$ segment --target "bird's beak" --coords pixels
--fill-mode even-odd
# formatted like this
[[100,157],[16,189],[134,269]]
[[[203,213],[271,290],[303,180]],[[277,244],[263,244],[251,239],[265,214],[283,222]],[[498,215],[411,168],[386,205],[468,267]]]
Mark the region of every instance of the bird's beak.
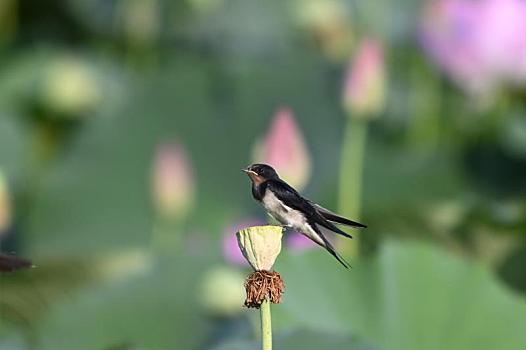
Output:
[[246,169],[242,169],[242,171],[250,175],[251,174],[257,176],[259,175],[254,171]]

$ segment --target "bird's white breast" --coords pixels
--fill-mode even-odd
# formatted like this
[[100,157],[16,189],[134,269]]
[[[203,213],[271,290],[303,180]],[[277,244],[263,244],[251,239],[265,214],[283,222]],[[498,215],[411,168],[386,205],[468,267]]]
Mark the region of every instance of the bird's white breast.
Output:
[[269,214],[271,214],[275,219],[279,221],[283,224],[294,228],[298,230],[302,229],[306,223],[305,216],[299,211],[294,209],[287,206],[280,200],[270,191],[266,191],[265,195],[262,200],[263,205]]
[[267,212],[280,222],[307,236],[319,245],[325,246],[324,241],[320,237],[308,224],[304,215],[299,211],[289,207],[276,197],[272,192],[267,190],[262,200],[263,205]]

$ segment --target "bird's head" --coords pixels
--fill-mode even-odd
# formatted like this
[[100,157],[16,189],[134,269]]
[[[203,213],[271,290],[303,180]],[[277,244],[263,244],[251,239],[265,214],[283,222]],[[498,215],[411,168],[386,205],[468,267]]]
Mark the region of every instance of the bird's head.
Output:
[[271,166],[264,164],[252,164],[247,168],[242,170],[250,177],[252,182],[256,185],[258,185],[268,180],[273,179],[279,179],[279,177],[275,170]]

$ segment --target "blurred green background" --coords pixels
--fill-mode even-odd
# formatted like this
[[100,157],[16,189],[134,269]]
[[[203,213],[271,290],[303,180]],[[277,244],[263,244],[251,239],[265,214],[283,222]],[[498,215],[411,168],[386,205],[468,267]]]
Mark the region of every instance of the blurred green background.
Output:
[[258,312],[243,308],[243,279],[250,269],[241,264],[233,239],[237,229],[267,221],[262,208],[251,198],[249,181],[240,170],[255,161],[270,162],[310,199],[368,225],[353,242],[335,242],[354,268],[345,271],[330,255],[289,233],[275,267],[287,283],[283,303],[273,306],[275,349],[523,349],[526,342],[526,6],[522,0],[404,0],[396,1],[326,0],[268,1],[240,0],[93,0],[42,1],[0,0],[0,251],[32,259],[35,269],[0,274],[0,349],[259,349]]

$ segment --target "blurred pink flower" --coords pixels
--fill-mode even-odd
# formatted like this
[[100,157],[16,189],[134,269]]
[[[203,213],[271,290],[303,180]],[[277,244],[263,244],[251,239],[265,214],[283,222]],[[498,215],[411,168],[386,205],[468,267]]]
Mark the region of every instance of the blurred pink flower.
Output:
[[227,227],[224,232],[222,241],[223,255],[226,261],[233,264],[240,265],[244,265],[248,266],[248,263],[241,252],[238,245],[236,234],[238,231],[248,227],[261,225],[265,225],[264,221],[257,219],[247,219],[234,224]]
[[177,219],[184,217],[193,205],[195,190],[193,172],[186,152],[182,145],[174,143],[162,143],[157,147],[153,169],[152,180],[153,201],[158,213],[164,216]]
[[273,166],[281,177],[295,187],[299,189],[303,188],[306,184],[310,175],[311,167],[311,162],[309,153],[302,134],[296,123],[292,110],[288,108],[283,107],[278,110],[273,119],[270,129],[262,141],[256,144],[254,160],[259,163],[265,163]]
[[349,64],[345,77],[343,92],[343,101],[345,109],[354,117],[370,117],[381,111],[384,105],[385,95],[385,85],[386,75],[383,49],[380,42],[371,38],[365,38],[359,45],[356,56],[353,61]]
[[504,82],[524,83],[526,79],[526,2],[521,0],[430,0],[424,8],[421,24],[420,37],[424,49],[436,63],[443,70],[456,82],[468,91],[476,93],[485,92]]
[[286,243],[290,250],[297,251],[301,251],[308,250],[316,246],[316,243],[304,236],[304,235],[297,232],[292,232],[287,235]]
[[485,0],[481,9],[478,38],[482,51],[485,53],[488,64],[496,74],[501,74],[501,76],[511,82],[522,83],[526,82],[526,2],[523,0]]

